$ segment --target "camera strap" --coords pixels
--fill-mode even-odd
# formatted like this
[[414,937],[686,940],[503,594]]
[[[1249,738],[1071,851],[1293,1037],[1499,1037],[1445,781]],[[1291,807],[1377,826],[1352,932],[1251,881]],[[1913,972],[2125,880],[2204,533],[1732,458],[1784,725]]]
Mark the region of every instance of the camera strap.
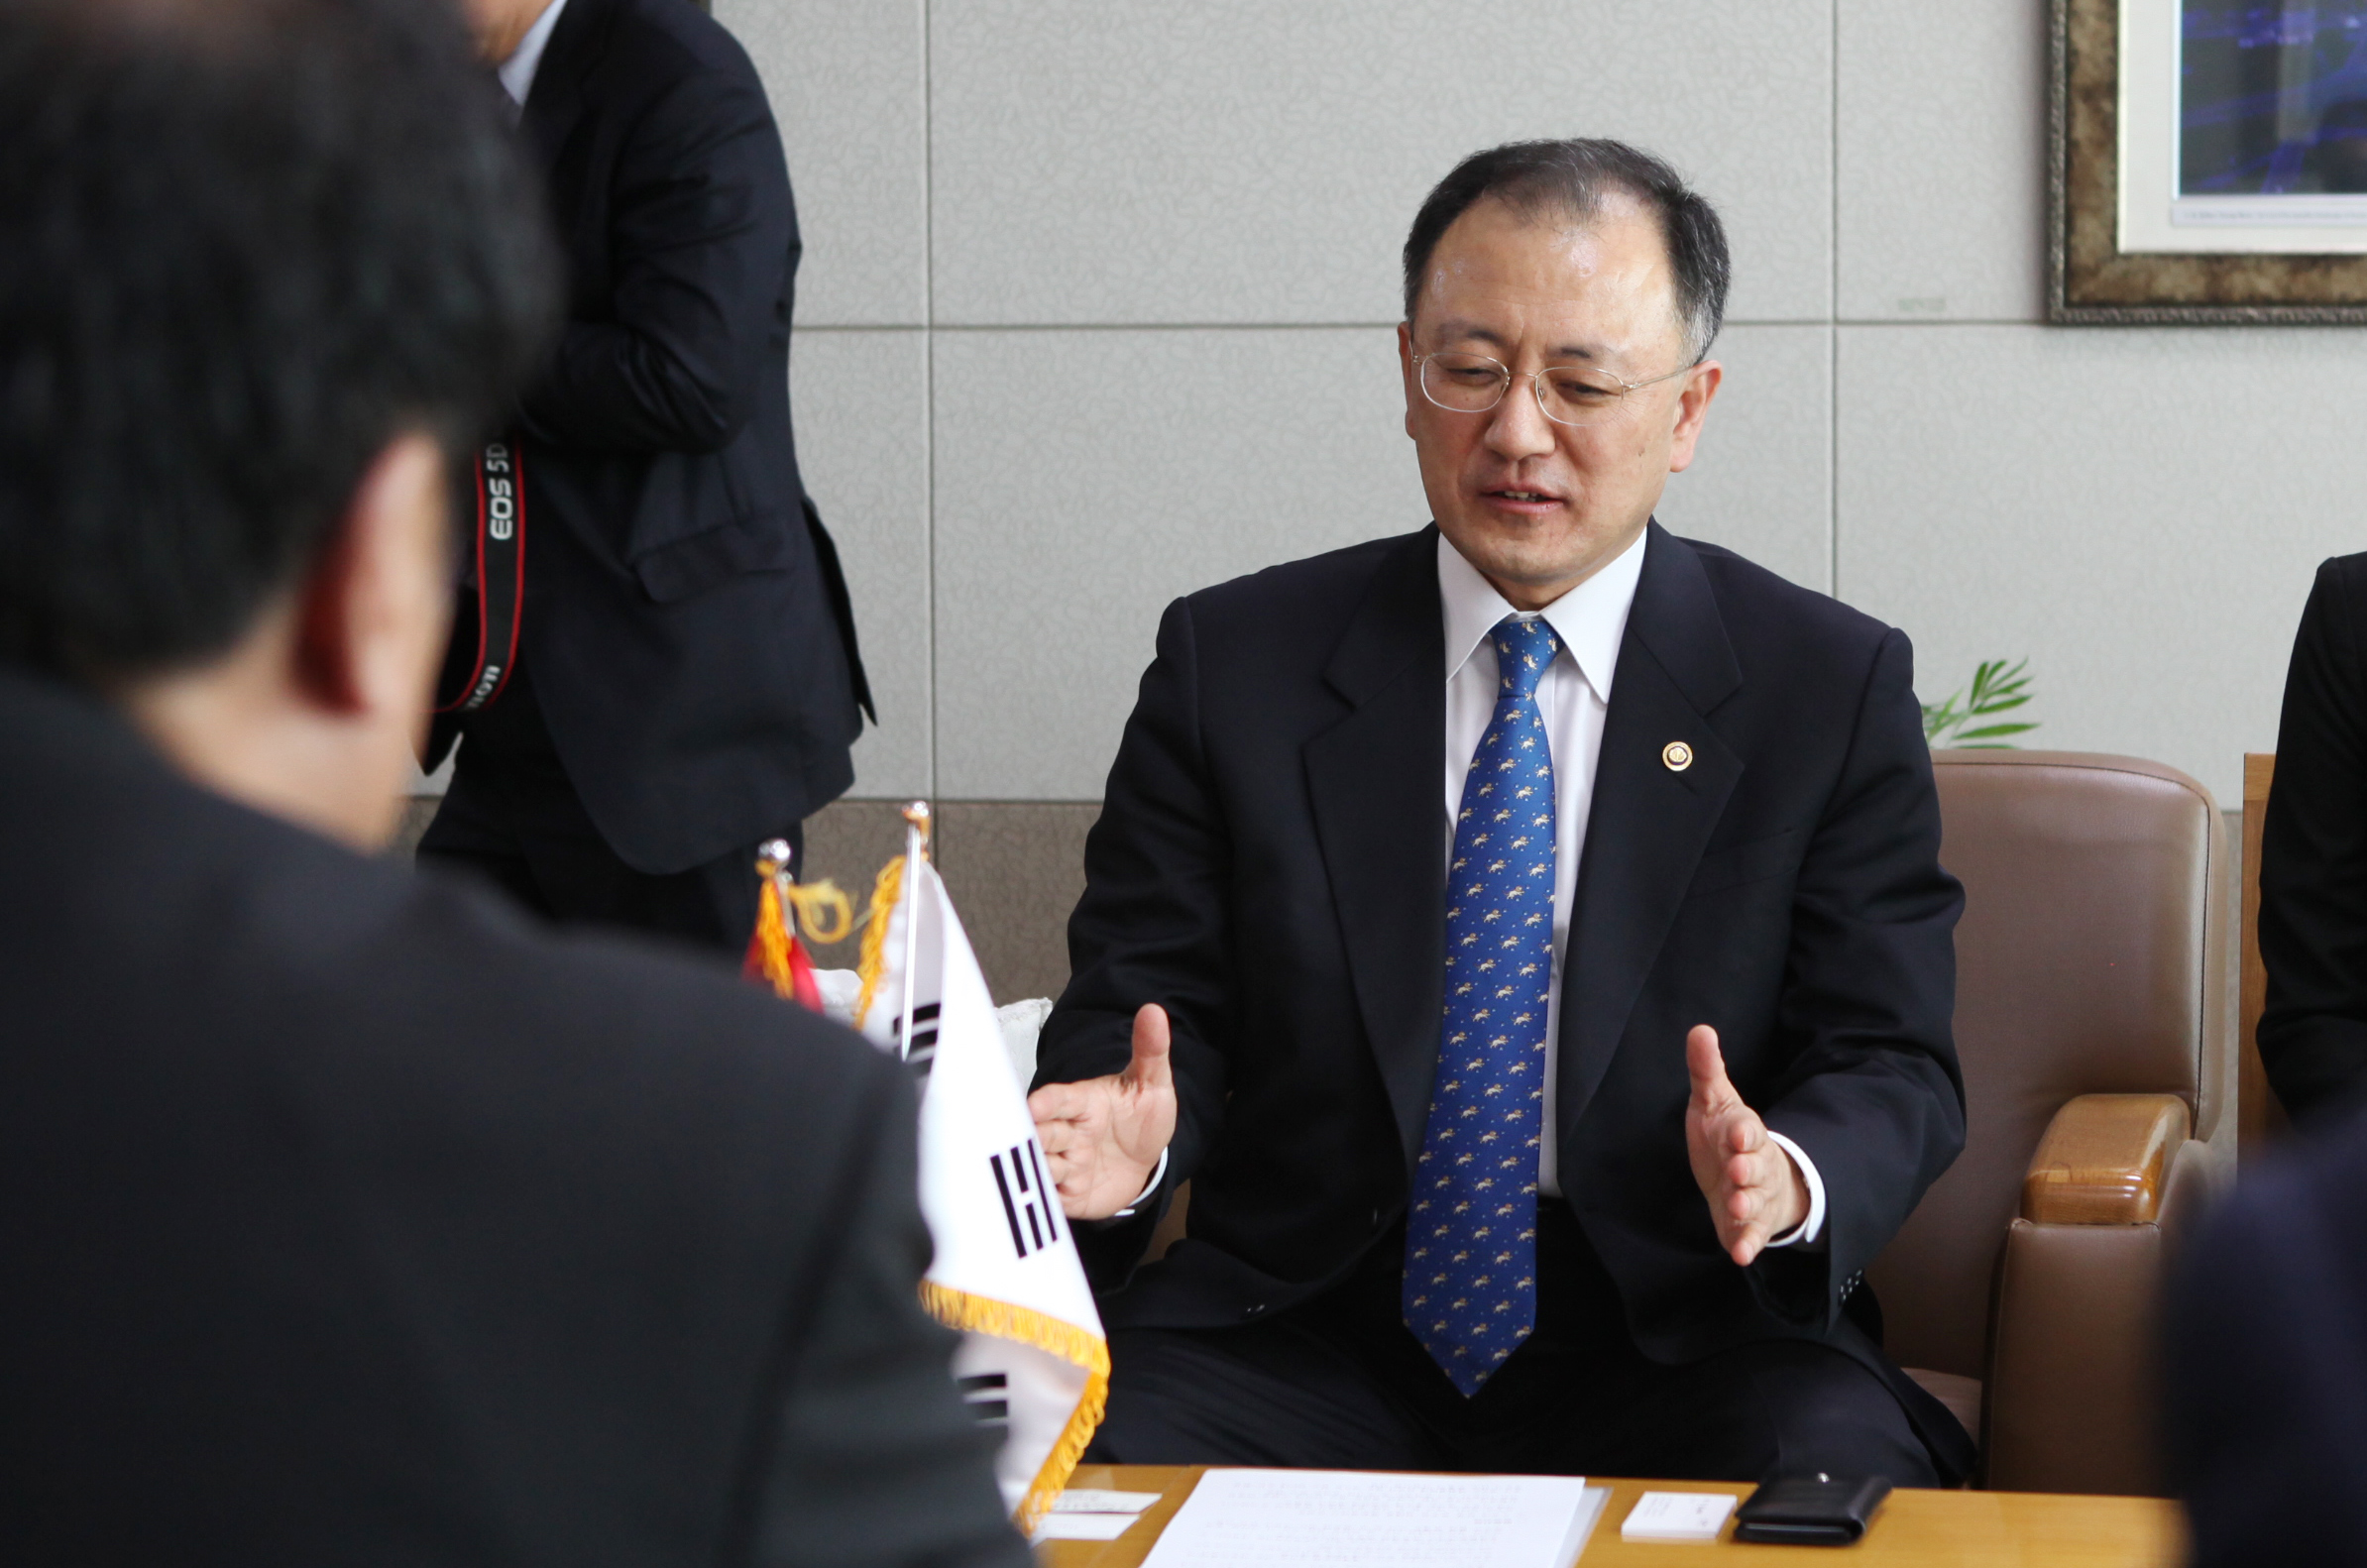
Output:
[[477,630],[476,651],[455,699],[438,707],[438,713],[472,713],[487,707],[501,694],[514,668],[522,612],[522,571],[525,525],[521,464],[516,442],[506,436],[486,444],[474,463],[476,500],[473,547]]

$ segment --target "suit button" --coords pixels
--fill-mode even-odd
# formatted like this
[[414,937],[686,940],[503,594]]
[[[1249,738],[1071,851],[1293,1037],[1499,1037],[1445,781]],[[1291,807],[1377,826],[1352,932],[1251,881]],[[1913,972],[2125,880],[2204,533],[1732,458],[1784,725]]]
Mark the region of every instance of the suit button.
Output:
[[1377,1229],[1381,1228],[1382,1222],[1382,1214],[1380,1209],[1376,1208],[1372,1211],[1372,1222],[1373,1228]]

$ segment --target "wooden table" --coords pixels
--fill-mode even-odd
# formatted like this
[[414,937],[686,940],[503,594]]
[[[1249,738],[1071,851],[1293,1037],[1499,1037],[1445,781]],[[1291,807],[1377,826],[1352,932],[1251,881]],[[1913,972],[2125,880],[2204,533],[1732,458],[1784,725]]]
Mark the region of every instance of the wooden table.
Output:
[[[1647,1490],[1748,1493],[1744,1484],[1589,1479],[1613,1493],[1579,1561],[1583,1568],[1627,1565],[1814,1562],[1837,1568],[1855,1564],[1925,1568],[2173,1568],[2182,1559],[2183,1533],[2175,1504],[2141,1498],[1921,1490],[1893,1492],[1864,1540],[1854,1548],[1782,1547],[1722,1542],[1715,1545],[1627,1543],[1620,1539],[1620,1525],[1638,1497]],[[1043,1568],[1136,1568],[1205,1467],[1086,1466],[1077,1468],[1071,1485],[1163,1494],[1124,1536],[1113,1542],[1049,1541],[1037,1550]]]

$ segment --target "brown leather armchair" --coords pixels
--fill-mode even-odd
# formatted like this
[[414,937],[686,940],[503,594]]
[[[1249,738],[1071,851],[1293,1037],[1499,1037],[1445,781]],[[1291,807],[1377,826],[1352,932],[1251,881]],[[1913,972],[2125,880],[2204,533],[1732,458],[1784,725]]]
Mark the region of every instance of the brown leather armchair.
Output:
[[2226,989],[2231,869],[2220,813],[2206,789],[2174,768],[2133,758],[2068,752],[1943,751],[1935,754],[1944,822],[1943,861],[1966,885],[1955,1030],[1970,1107],[1967,1148],[1869,1273],[1884,1310],[1888,1351],[1960,1413],[1981,1439],[1986,1485],[1999,1490],[2118,1493],[2159,1492],[2152,1405],[2151,1319],[2166,1251],[2235,1165],[2235,1066]]

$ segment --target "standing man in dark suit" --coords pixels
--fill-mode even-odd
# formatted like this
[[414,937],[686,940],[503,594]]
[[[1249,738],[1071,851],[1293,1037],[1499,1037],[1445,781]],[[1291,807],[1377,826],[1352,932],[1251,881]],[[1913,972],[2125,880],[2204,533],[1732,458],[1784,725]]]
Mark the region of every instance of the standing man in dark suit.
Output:
[[[1959,886],[1940,868],[1938,806],[1902,633],[1649,520],[1668,474],[1687,467],[1723,372],[1710,360],[1729,269],[1716,214],[1657,159],[1611,141],[1515,144],[1467,159],[1425,201],[1405,249],[1404,397],[1436,526],[1259,573],[1171,606],[1087,850],[1088,886],[1070,927],[1075,975],[1045,1031],[1034,1109],[1070,1213],[1087,1221],[1115,1370],[1100,1451],[1111,1459],[1757,1477],[1780,1469],[1879,1474],[1906,1485],[1962,1478],[1972,1456],[1967,1434],[1878,1351],[1861,1274],[1961,1148],[1965,1114],[1950,1030]],[[1188,1177],[1190,1235],[1160,1264],[1135,1268],[1156,1215]]]
[[700,965],[601,936],[553,936],[488,895],[419,877],[369,853],[390,832],[450,616],[446,456],[519,386],[557,299],[530,189],[446,8],[413,0],[6,0],[0,16],[0,1562],[35,1564],[779,1564],[1023,1568],[980,1439],[948,1375],[952,1341],[915,1298],[930,1244],[915,1202],[915,1103],[901,1071],[853,1036]]
[[453,785],[419,848],[423,858],[476,868],[545,915],[650,930],[737,954],[754,923],[754,847],[775,836],[802,842],[800,824],[851,783],[850,745],[870,705],[837,551],[801,484],[789,419],[788,352],[799,234],[779,134],[753,66],[729,33],[686,0],[467,0],[484,53],[515,106],[528,155],[540,169],[566,257],[567,316],[561,339],[510,416],[524,511],[524,593],[516,650],[484,647],[477,616],[464,611],[444,684],[450,701],[490,700],[440,722],[428,764],[464,733]]
[[2268,800],[2262,838],[2258,937],[2268,989],[2256,1039],[2267,1077],[2288,1111],[2304,1122],[2336,1115],[2367,1098],[2367,554],[2328,559],[2319,568],[2297,633],[2283,699],[2275,781]]

